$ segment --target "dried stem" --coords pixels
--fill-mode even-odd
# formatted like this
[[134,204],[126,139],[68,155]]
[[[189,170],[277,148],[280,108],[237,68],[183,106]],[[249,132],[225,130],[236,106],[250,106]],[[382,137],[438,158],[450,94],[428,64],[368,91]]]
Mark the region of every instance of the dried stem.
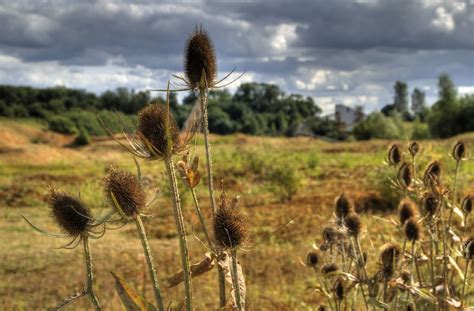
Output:
[[237,259],[237,248],[235,248],[231,250],[232,263],[232,282],[234,293],[236,306],[239,311],[243,310],[242,305],[240,289],[239,280],[238,264]]
[[93,282],[94,276],[93,272],[92,259],[89,246],[89,240],[87,236],[83,235],[82,237],[84,250],[84,254],[87,274],[86,291],[93,305],[95,310],[101,310],[101,307],[93,289]]
[[157,305],[160,311],[164,311],[164,307],[161,294],[156,271],[154,266],[153,259],[144,226],[140,215],[135,216],[135,221],[140,238],[144,252],[148,269],[152,283],[155,297]]
[[165,163],[167,171],[169,182],[172,192],[172,200],[173,206],[176,225],[178,233],[179,244],[183,270],[184,275],[185,295],[185,305],[187,311],[192,311],[192,294],[191,273],[189,259],[189,254],[186,236],[184,221],[181,206],[174,164],[170,155],[165,158]]
[[198,201],[196,192],[194,188],[190,188],[191,190],[192,195],[196,211],[198,215],[200,223],[203,228],[207,243],[208,243],[208,246],[212,248],[214,246],[213,245],[208,232],[204,217],[203,218],[202,212],[199,205],[199,201]]
[[[355,238],[351,238],[352,245],[354,250],[354,252],[357,258],[356,260],[357,262],[356,266],[359,271],[359,277],[361,273],[363,278],[364,278],[364,282],[360,282],[360,287],[364,301],[366,308],[366,310],[369,310],[368,304],[364,289],[363,288],[363,284],[367,278],[366,272],[365,271],[365,267],[363,266],[361,270],[360,266],[363,261],[363,256],[359,247],[360,245],[358,237],[356,236]],[[354,243],[354,239],[356,240],[356,243]]]
[[462,291],[460,299],[461,301],[461,307],[463,307],[464,298],[465,294],[465,290],[467,282],[467,278],[469,270],[468,268],[471,260],[468,259],[466,263],[464,274],[464,278]]
[[460,165],[461,161],[456,161],[456,166],[454,183],[453,187],[452,200],[449,217],[448,224],[448,228],[445,230],[449,230],[449,229],[451,226],[452,219],[456,201],[457,188],[459,171],[460,169]]

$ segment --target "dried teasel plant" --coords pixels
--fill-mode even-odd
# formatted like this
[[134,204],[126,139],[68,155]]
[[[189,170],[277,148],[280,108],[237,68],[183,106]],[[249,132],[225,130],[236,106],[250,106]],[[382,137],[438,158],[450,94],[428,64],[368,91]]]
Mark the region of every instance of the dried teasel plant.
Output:
[[80,292],[69,297],[56,307],[56,309],[61,309],[69,305],[79,298],[88,295],[93,305],[95,310],[101,310],[101,306],[94,291],[94,274],[89,239],[99,239],[105,234],[106,228],[105,219],[99,217],[93,218],[91,211],[80,198],[64,193],[58,191],[51,187],[49,197],[49,203],[52,217],[64,234],[58,234],[50,233],[39,228],[29,221],[26,217],[22,216],[25,221],[36,231],[50,237],[71,239],[68,243],[61,248],[67,249],[75,249],[82,241],[87,275],[85,288]]

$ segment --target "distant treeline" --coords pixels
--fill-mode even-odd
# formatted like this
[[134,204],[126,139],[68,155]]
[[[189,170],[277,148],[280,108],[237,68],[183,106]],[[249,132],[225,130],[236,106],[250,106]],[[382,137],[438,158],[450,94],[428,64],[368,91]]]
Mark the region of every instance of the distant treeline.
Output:
[[[125,88],[119,88],[114,91],[107,91],[99,95],[82,90],[59,87],[41,89],[29,87],[9,86],[0,86],[0,116],[13,117],[32,117],[42,119],[48,123],[51,130],[66,134],[75,134],[83,130],[87,131],[90,135],[101,135],[105,134],[97,118],[99,114],[113,130],[120,131],[120,125],[113,111],[118,111],[129,127],[135,122],[137,112],[148,103],[153,102],[165,103],[163,95],[151,98],[150,93],[129,91]],[[320,116],[321,111],[312,98],[294,94],[285,94],[278,86],[261,83],[244,83],[232,94],[227,90],[211,90],[209,96],[209,123],[210,131],[219,134],[228,134],[238,132],[255,135],[283,135],[292,136],[303,131],[310,134],[337,137],[336,122]],[[197,94],[191,92],[179,103],[175,92],[170,94],[170,107],[180,126],[182,126],[189,115],[197,99]]]

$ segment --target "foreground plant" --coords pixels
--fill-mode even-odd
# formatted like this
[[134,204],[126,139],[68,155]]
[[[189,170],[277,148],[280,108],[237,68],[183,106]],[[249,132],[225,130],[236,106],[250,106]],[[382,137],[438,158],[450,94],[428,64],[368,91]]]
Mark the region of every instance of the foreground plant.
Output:
[[88,295],[93,305],[96,310],[102,310],[94,291],[94,275],[92,261],[92,256],[90,251],[89,238],[98,239],[102,237],[105,233],[105,223],[93,218],[90,209],[78,198],[57,191],[51,188],[50,190],[49,203],[51,209],[51,213],[54,220],[65,234],[62,235],[50,233],[39,228],[32,224],[26,217],[22,216],[31,227],[40,233],[44,235],[56,238],[68,238],[72,240],[62,247],[66,249],[75,249],[82,241],[86,271],[86,286],[84,290],[69,297],[56,307],[56,309],[62,309],[84,295]]

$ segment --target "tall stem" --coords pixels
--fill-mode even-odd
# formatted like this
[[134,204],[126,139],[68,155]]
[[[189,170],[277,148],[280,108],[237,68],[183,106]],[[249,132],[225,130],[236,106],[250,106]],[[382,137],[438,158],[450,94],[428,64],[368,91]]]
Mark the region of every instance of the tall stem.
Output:
[[[208,181],[208,187],[211,204],[213,215],[216,213],[216,203],[214,191],[212,161],[211,144],[209,135],[208,116],[208,91],[207,82],[205,79],[205,74],[202,75],[202,80],[205,81],[205,86],[199,89],[200,101],[200,107],[203,115],[202,118],[204,130],[204,136],[206,156]],[[225,278],[224,273],[221,266],[217,265],[219,287],[220,307],[224,307],[226,303],[225,282]]]
[[232,262],[232,280],[235,299],[235,302],[239,311],[243,310],[242,305],[240,289],[239,280],[238,266],[237,257],[237,249],[235,248],[231,250]]
[[91,301],[94,306],[95,310],[101,310],[101,307],[97,298],[93,290],[93,284],[94,276],[93,272],[92,259],[89,247],[89,240],[87,236],[83,235],[82,237],[84,249],[84,254],[87,274],[86,291]]
[[456,201],[457,188],[459,171],[460,169],[460,165],[461,161],[456,161],[456,166],[454,183],[453,187],[452,202],[450,210],[449,218],[448,222],[448,226],[447,230],[449,230],[452,221],[453,213]]
[[140,238],[144,252],[148,269],[153,286],[153,288],[157,305],[160,311],[164,311],[164,307],[161,294],[156,271],[154,266],[153,259],[144,226],[140,215],[135,216],[135,221]]
[[[363,284],[367,278],[366,275],[365,271],[365,267],[364,266],[362,270],[360,267],[361,262],[362,264],[363,258],[361,260],[361,257],[363,257],[359,248],[360,244],[358,238],[359,237],[352,238],[351,236],[352,247],[353,245],[354,252],[357,258],[356,261],[357,261],[356,265],[359,272],[359,276],[361,273],[363,278],[364,278],[364,282],[360,282],[360,287],[362,294],[365,306],[366,306],[366,310],[369,310],[369,308],[367,300],[363,286]],[[355,238],[356,242],[354,244],[354,240]]]
[[466,285],[467,283],[468,269],[470,262],[469,258],[466,263],[464,274],[464,278],[462,291],[461,296],[461,309],[463,306],[464,298]]
[[204,233],[208,244],[212,249],[212,243],[209,235],[208,232],[204,217],[203,216],[199,205],[199,201],[198,201],[196,192],[194,188],[191,188],[191,191],[195,207],[197,213],[202,227],[203,227]]
[[189,254],[187,242],[183,215],[182,212],[176,176],[174,165],[171,156],[167,156],[165,159],[165,163],[167,171],[169,182],[172,192],[172,200],[173,206],[176,225],[178,233],[179,244],[183,270],[184,275],[185,297],[185,305],[187,311],[192,311],[192,296],[191,273],[189,259]]

